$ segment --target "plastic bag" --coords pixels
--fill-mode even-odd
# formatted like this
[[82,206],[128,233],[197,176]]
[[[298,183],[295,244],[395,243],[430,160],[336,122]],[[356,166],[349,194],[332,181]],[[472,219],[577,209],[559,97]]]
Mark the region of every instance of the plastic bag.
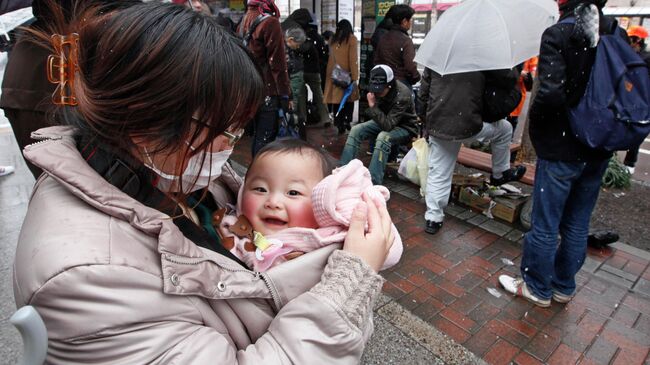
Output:
[[411,182],[420,186],[420,194],[424,196],[426,187],[426,183],[428,172],[428,145],[425,138],[420,138],[412,143],[412,147],[403,158],[397,172]]

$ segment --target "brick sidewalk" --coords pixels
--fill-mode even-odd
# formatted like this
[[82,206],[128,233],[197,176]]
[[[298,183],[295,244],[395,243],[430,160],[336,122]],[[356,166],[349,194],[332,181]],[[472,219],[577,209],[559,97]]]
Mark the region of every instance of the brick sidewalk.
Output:
[[[382,273],[387,280],[383,290],[392,300],[446,334],[489,363],[494,364],[650,364],[650,253],[622,244],[614,244],[614,248],[600,251],[590,250],[585,265],[579,274],[577,295],[571,303],[564,305],[555,303],[548,309],[539,308],[524,300],[515,299],[498,286],[497,278],[501,273],[517,274],[521,256],[521,231],[455,205],[449,205],[444,226],[438,234],[433,236],[424,233],[424,205],[415,186],[393,179],[387,179],[385,184],[393,193],[387,206],[404,242],[405,250],[400,264]],[[345,136],[336,136],[334,129],[309,128],[309,140],[323,146],[338,157],[345,142]],[[243,140],[233,155],[234,160],[246,166],[250,163],[249,141]]]

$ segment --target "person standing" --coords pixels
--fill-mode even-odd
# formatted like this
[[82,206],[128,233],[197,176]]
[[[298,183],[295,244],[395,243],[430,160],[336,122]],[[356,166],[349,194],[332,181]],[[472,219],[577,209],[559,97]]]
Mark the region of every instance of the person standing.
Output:
[[[607,0],[560,0],[558,4],[561,13],[560,22],[546,29],[542,36],[538,67],[539,87],[530,110],[530,137],[538,157],[537,161],[533,196],[532,229],[525,235],[521,268],[521,277],[499,276],[499,282],[509,292],[522,297],[540,307],[550,307],[551,299],[564,304],[573,298],[576,288],[575,276],[585,261],[590,218],[598,197],[602,178],[611,156],[610,152],[592,149],[578,141],[571,129],[568,116],[568,109],[577,104],[584,95],[595,59],[598,33],[616,33],[626,39],[626,35],[613,19],[603,16],[602,8]],[[571,16],[575,22],[562,22]],[[561,238],[558,246],[558,234]]]
[[281,25],[285,31],[292,27],[299,27],[306,33],[306,40],[300,48],[299,51],[303,60],[303,82],[301,88],[299,101],[297,95],[293,97],[294,102],[298,104],[298,113],[301,123],[305,123],[306,119],[307,91],[306,85],[309,86],[313,96],[313,103],[317,107],[320,124],[324,124],[329,122],[329,117],[327,109],[323,101],[323,91],[321,87],[321,69],[326,68],[327,56],[327,48],[324,41],[318,32],[311,14],[306,8],[301,8],[294,11]]
[[278,112],[281,107],[285,112],[291,109],[290,100],[290,90],[285,51],[284,38],[279,20],[280,13],[273,0],[249,0],[247,4],[247,10],[238,29],[239,34],[243,37],[248,49],[252,54],[254,61],[261,71],[266,89],[264,101],[253,121],[254,136],[252,146],[252,152],[253,156],[266,144],[274,140],[278,131]]
[[390,67],[394,71],[396,79],[410,88],[419,81],[421,77],[414,62],[415,50],[412,40],[408,34],[411,27],[411,21],[415,11],[409,6],[404,4],[392,5],[389,10],[391,22],[389,23],[390,30],[384,34],[380,36],[382,40],[377,42],[377,46],[374,52],[374,65],[384,64]]
[[[632,26],[626,31],[629,38],[630,44],[635,51],[639,54],[649,67],[649,73],[650,71],[650,52],[646,52],[646,45],[645,40],[648,36],[647,30],[641,26]],[[624,164],[631,175],[635,173],[635,163],[636,165],[641,144],[627,151],[624,161]]]
[[[462,143],[483,140],[491,140],[492,162],[492,174],[489,181],[493,185],[500,185],[508,182],[520,180],[527,170],[524,166],[510,167],[510,144],[512,133],[512,126],[503,118],[490,123],[485,122],[484,110],[497,109],[495,104],[488,108],[484,104],[484,93],[491,85],[486,83],[486,79],[499,81],[512,75],[512,70],[476,71],[442,76],[427,67],[424,72],[418,97],[422,108],[420,118],[424,121],[429,144],[428,169],[426,192],[425,233],[436,234],[442,226],[444,217],[444,209],[448,204],[451,188],[453,171]],[[516,102],[502,117],[507,116],[516,106]],[[513,76],[513,87],[517,77]]]
[[417,119],[411,91],[403,84],[396,81],[392,69],[386,65],[377,65],[371,70],[367,98],[369,107],[365,110],[366,122],[357,124],[352,127],[341,155],[340,165],[345,165],[356,157],[360,145],[363,140],[375,140],[374,147],[369,168],[373,184],[382,184],[386,165],[392,149],[407,143],[418,134]]
[[[327,67],[327,78],[324,96],[325,101],[329,106],[330,110],[335,113],[335,124],[340,135],[351,128],[351,123],[353,118],[354,102],[359,99],[359,92],[357,82],[359,78],[358,53],[358,39],[354,36],[351,23],[345,19],[338,22],[336,27],[336,31],[330,43],[330,54]],[[354,84],[352,93],[345,102],[344,106],[340,113],[336,114],[343,97],[345,89],[334,85],[332,78],[332,71],[337,64],[344,70],[350,73],[352,83]]]

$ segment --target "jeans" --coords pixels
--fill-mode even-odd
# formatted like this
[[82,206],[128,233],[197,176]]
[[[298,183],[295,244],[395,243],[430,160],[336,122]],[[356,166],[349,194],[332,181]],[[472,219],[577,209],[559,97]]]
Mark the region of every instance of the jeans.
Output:
[[384,173],[388,157],[392,147],[407,143],[411,140],[411,135],[405,128],[397,127],[389,131],[383,131],[379,125],[372,120],[366,122],[357,124],[352,127],[341,155],[340,165],[345,165],[356,157],[361,141],[376,138],[375,146],[369,168],[373,184],[382,184]]
[[278,131],[278,119],[279,97],[275,96],[267,96],[265,101],[259,109],[253,121],[253,125],[254,131],[252,147],[252,156],[254,157],[261,148],[275,139]]
[[[538,158],[536,168],[531,219],[532,229],[526,234],[521,265],[521,273],[529,289],[538,297],[544,299],[550,299],[554,290],[564,295],[572,295],[576,289],[575,276],[583,265],[586,253],[590,217],[597,201],[602,178],[608,164],[608,160],[588,162],[574,162],[550,161]],[[558,247],[558,233],[561,237]]]
[[479,133],[467,139],[452,141],[444,140],[430,136],[429,140],[428,171],[425,197],[426,205],[425,220],[437,222],[442,222],[444,215],[444,209],[447,205],[451,191],[452,177],[455,165],[462,143],[478,140],[491,140],[492,164],[492,169],[494,176],[502,173],[510,168],[510,145],[512,130],[511,125],[505,119],[492,123],[483,123],[483,128]]

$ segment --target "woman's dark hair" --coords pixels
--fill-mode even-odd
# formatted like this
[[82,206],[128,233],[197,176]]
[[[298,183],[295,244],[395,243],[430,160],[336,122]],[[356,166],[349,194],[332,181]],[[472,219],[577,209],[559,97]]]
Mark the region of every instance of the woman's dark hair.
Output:
[[344,19],[337,23],[335,33],[332,39],[332,43],[341,44],[347,42],[348,38],[353,35],[353,31],[351,23],[348,20]]
[[392,6],[389,10],[391,22],[395,25],[400,25],[403,20],[406,19],[408,20],[412,18],[415,13],[415,10],[409,6],[405,4],[398,4]]
[[315,155],[320,161],[321,169],[324,177],[328,176],[337,166],[337,162],[327,151],[320,147],[300,139],[294,138],[280,138],[264,146],[255,157],[250,166],[252,167],[256,159],[257,159],[266,154],[283,154],[288,153],[311,154]]
[[[78,70],[74,86],[78,104],[72,111],[77,117],[69,118],[68,122],[78,128],[83,136],[93,138],[121,153],[138,154],[138,149],[133,140],[143,141],[154,146],[149,152],[188,150],[179,160],[175,169],[175,175],[180,175],[191,154],[208,149],[213,140],[225,131],[243,128],[255,114],[263,96],[263,82],[244,46],[219,25],[216,20],[180,5],[150,2],[137,4],[115,11],[107,11],[99,6],[82,10],[68,23],[61,21],[63,15],[59,7],[58,20],[50,32],[62,34],[79,33]],[[40,39],[49,41],[49,32],[36,33]],[[186,142],[195,147],[195,152],[186,148]],[[55,14],[58,6],[52,2],[51,6]]]

